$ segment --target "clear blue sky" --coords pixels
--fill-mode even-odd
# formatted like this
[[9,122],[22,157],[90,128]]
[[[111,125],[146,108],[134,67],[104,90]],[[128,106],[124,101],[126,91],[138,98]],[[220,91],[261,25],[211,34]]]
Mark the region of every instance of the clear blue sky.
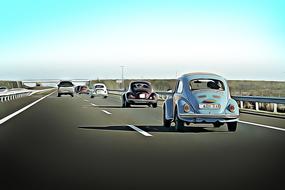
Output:
[[178,75],[189,72],[198,71],[205,71],[218,73],[230,79],[285,80],[285,1],[280,0],[141,0],[26,0],[0,0],[0,64],[1,70],[0,79],[67,78],[121,78],[121,64],[126,66],[126,78],[174,78]]

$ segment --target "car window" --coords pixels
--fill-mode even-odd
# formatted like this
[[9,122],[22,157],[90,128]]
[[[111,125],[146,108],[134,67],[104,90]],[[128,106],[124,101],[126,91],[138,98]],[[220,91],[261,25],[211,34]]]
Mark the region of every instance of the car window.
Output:
[[73,87],[73,84],[70,82],[59,82],[61,83],[57,86],[62,87]]
[[135,82],[131,84],[131,89],[134,91],[143,90],[150,91],[151,89],[151,88],[150,84],[149,84],[145,82]]
[[183,82],[181,81],[179,81],[177,89],[177,93],[182,93],[183,89]]
[[95,85],[94,89],[95,88],[104,88],[104,85]]
[[223,82],[219,80],[211,79],[193,79],[195,80],[191,80],[189,84],[191,90],[217,90],[224,91],[225,89]]

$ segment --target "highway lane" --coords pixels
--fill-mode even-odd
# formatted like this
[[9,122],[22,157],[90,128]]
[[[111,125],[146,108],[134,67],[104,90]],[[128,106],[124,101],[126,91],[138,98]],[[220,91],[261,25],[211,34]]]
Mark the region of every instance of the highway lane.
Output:
[[[60,98],[53,94],[0,126],[0,159],[1,177],[0,189],[163,189],[262,189],[284,189],[283,175],[285,154],[285,132],[253,126],[241,123],[236,133],[227,132],[226,127],[204,129],[200,128],[189,129],[184,133],[178,133],[162,127],[161,114],[161,108],[156,109],[143,107],[133,108],[120,108],[121,102],[118,96],[111,96],[107,99],[99,98],[92,99],[84,95],[74,97],[64,96]],[[134,125],[145,131],[150,133],[153,137],[146,137],[135,131],[126,125]],[[283,119],[264,118],[264,121],[271,120],[271,124],[282,125]],[[243,119],[255,120],[255,116],[242,115]],[[38,95],[29,98],[39,98],[44,95]],[[107,114],[104,110],[112,114]]]

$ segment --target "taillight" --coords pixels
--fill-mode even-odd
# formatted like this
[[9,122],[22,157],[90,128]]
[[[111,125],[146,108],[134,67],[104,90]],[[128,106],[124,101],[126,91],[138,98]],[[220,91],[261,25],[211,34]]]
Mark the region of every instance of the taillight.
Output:
[[184,111],[184,112],[188,113],[190,111],[190,107],[186,102],[183,107]]
[[154,100],[156,98],[156,94],[152,94],[149,98],[149,99]]
[[228,108],[230,112],[234,112],[235,110],[235,106],[232,104],[231,103],[228,107]]

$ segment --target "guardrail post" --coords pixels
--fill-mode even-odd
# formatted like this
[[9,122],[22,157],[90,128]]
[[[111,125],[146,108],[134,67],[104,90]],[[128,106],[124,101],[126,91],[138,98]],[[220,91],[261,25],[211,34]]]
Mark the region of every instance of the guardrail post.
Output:
[[256,111],[259,111],[259,102],[255,102],[255,105]]
[[240,101],[240,108],[243,109],[244,108],[243,101]]
[[275,102],[273,105],[273,112],[275,113],[279,112],[277,110],[277,104]]

